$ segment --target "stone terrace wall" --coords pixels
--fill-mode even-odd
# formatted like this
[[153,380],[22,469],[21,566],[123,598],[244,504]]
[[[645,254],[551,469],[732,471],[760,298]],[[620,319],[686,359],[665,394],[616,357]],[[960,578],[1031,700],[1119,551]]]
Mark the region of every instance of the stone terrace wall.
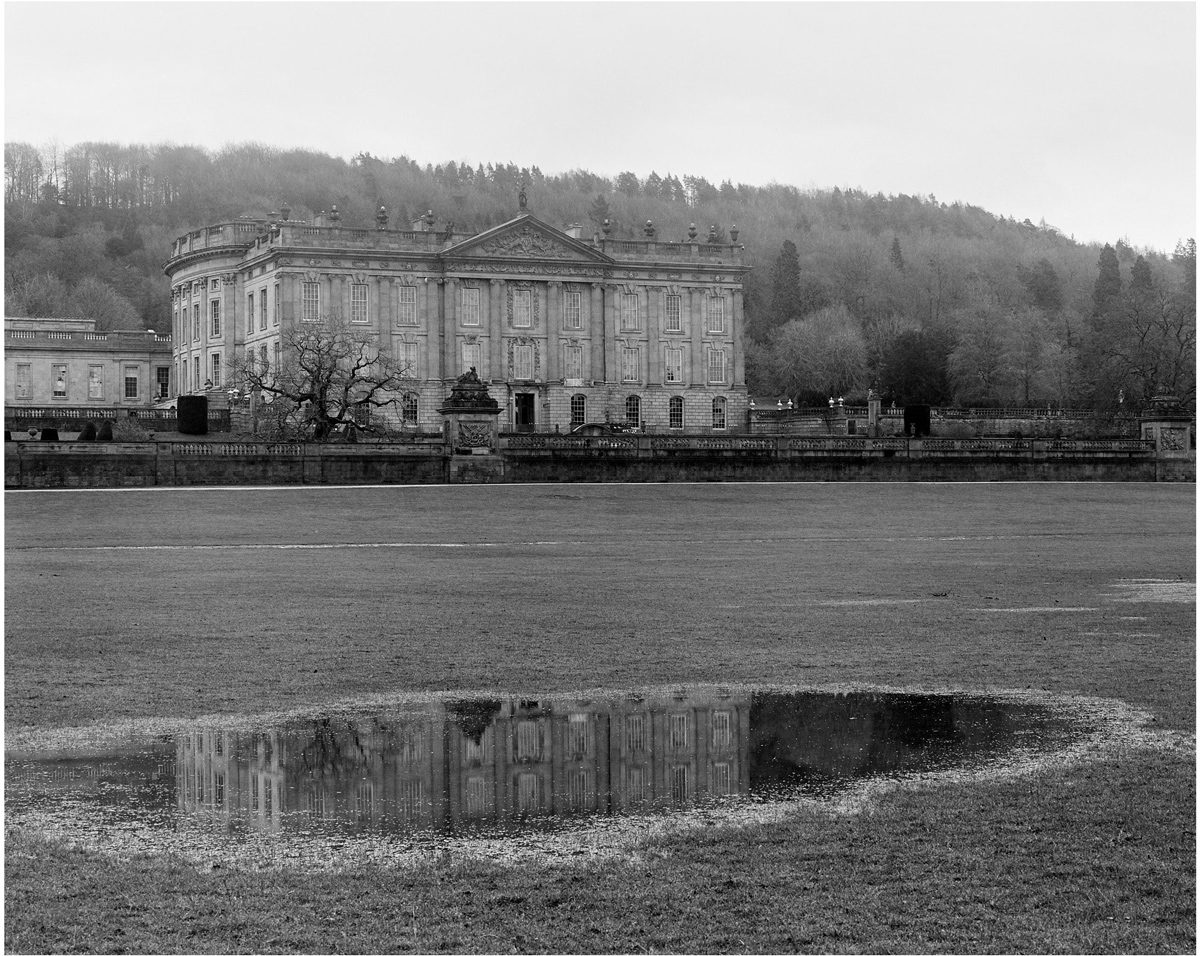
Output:
[[802,481],[1195,481],[1195,457],[1173,460],[1156,457],[1154,442],[1134,439],[945,439],[615,435],[594,437],[512,434],[500,437],[500,455],[450,455],[442,445],[315,445],[221,442],[153,442],[133,443],[7,442],[5,448],[5,483],[8,488],[113,487],[224,484],[315,484],[623,481],[646,482],[747,480]]

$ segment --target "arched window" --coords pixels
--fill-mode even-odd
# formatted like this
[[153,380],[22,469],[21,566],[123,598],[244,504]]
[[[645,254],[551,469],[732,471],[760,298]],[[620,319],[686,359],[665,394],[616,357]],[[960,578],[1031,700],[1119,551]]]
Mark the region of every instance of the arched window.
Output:
[[726,429],[726,399],[722,397],[712,399],[712,425],[713,429]]
[[684,399],[680,396],[672,396],[669,401],[669,427],[672,428],[682,429],[684,425]]
[[641,421],[640,410],[640,398],[636,395],[631,395],[626,397],[625,406],[625,411],[626,423],[634,427],[638,427]]
[[406,393],[401,400],[402,423],[406,425],[416,425],[418,420],[418,395],[411,393]]
[[571,409],[571,426],[574,427],[582,424],[586,422],[586,396],[581,394],[577,394],[571,397],[570,411]]

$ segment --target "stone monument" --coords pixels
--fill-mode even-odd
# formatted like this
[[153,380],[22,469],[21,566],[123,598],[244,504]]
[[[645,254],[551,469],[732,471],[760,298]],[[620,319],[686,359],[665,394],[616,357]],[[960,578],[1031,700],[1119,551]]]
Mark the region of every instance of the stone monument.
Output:
[[486,385],[480,379],[474,366],[460,376],[452,387],[450,395],[438,410],[444,417],[444,438],[451,453],[449,476],[450,482],[484,482],[501,479],[503,473],[503,460],[498,454],[498,420],[501,409],[498,402],[489,395]]

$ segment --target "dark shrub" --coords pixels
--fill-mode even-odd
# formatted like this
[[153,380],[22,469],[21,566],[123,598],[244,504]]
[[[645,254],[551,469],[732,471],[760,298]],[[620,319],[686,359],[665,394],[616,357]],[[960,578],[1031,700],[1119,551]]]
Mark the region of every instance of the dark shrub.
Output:
[[94,422],[88,420],[78,437],[77,441],[93,442],[97,440],[97,429]]
[[97,441],[113,441],[113,422],[106,420],[101,423],[98,430],[97,437]]
[[59,441],[59,436],[57,428],[51,427],[43,427],[41,430],[40,441]]
[[9,429],[5,429],[4,438],[5,442],[13,441]]

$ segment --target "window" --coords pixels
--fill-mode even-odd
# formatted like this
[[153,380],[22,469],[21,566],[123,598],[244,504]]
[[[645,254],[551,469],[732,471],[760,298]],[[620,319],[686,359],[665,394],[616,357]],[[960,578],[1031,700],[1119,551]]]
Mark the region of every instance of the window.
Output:
[[513,377],[519,379],[533,379],[533,370],[534,350],[532,345],[518,345],[513,347]]
[[157,398],[164,399],[169,397],[170,381],[170,366],[158,366],[156,369],[156,378]]
[[187,359],[181,359],[179,367],[180,368],[179,379],[181,394],[186,394],[187,382]]
[[725,351],[718,349],[709,349],[708,374],[708,383],[724,383],[725,379]]
[[637,294],[623,294],[621,304],[621,330],[636,330],[640,328],[639,319],[638,298]]
[[466,811],[468,816],[477,817],[485,814],[489,807],[487,780],[483,777],[473,776],[467,779],[466,788]]
[[220,285],[220,280],[217,278],[211,278],[209,285],[210,291],[216,292],[219,291]]
[[630,803],[635,803],[643,801],[646,795],[644,767],[629,767],[626,772],[626,790],[625,794]]
[[397,325],[417,325],[416,299],[417,287],[409,285],[399,287],[399,310],[397,316]]
[[200,358],[198,355],[193,358],[193,388],[198,389],[201,382],[201,377]]
[[626,717],[626,736],[628,751],[632,753],[641,753],[647,751],[645,719],[642,714],[633,714]]
[[715,763],[712,767],[712,793],[717,796],[726,796],[733,793],[731,769],[729,763]]
[[269,370],[268,353],[266,344],[261,344],[259,351],[259,359],[261,364],[262,372],[265,374]]
[[534,773],[522,773],[518,775],[517,800],[518,810],[523,813],[538,809],[540,804],[540,778]]
[[670,714],[669,719],[669,744],[672,749],[685,749],[688,745],[688,728],[689,722],[687,714]]
[[103,400],[103,366],[99,365],[88,365],[88,400]]
[[715,748],[726,748],[732,743],[732,729],[731,716],[729,712],[719,711],[712,714],[712,743]]
[[671,768],[671,786],[672,800],[677,804],[683,804],[688,800],[691,792],[689,767],[685,765],[678,765]]
[[373,815],[373,789],[370,781],[359,781],[355,791],[355,813],[359,820],[364,821],[370,820]]
[[215,299],[210,301],[210,336],[217,337],[221,335],[221,302]]
[[712,427],[715,429],[726,429],[726,399],[719,397],[713,399],[712,406]]
[[714,333],[723,333],[725,330],[725,314],[724,309],[725,303],[723,298],[719,296],[710,296],[708,299],[708,331]]
[[682,327],[681,296],[668,294],[666,297],[665,310],[665,331],[672,332],[682,332]]
[[527,328],[532,326],[532,291],[528,289],[514,289],[513,294],[513,326],[517,328]]
[[665,352],[665,381],[668,383],[682,383],[683,379],[682,372],[682,361],[683,353],[682,349],[672,348],[667,348]]
[[580,760],[590,756],[592,736],[590,732],[589,720],[587,714],[569,714],[567,725],[567,747],[571,759]]
[[684,422],[684,402],[682,397],[678,396],[674,396],[669,401],[669,427],[679,429],[683,428]]
[[268,311],[268,306],[267,293],[265,287],[259,291],[259,303],[260,307],[259,322],[259,329],[264,331],[267,327]]
[[320,286],[318,282],[303,282],[302,287],[302,306],[301,315],[302,321],[318,321],[320,313]]
[[418,346],[415,341],[402,341],[398,343],[398,351],[397,358],[403,375],[414,375],[417,367],[417,356]]
[[195,303],[193,306],[193,341],[199,341],[200,337],[200,333],[201,317],[200,313],[201,307],[199,303]]
[[124,374],[124,399],[136,399],[139,397],[139,370],[137,366],[126,366]]
[[529,720],[522,720],[517,722],[517,759],[532,760],[540,760],[542,753],[542,744],[539,724]]
[[19,399],[26,399],[30,397],[30,390],[31,368],[31,364],[16,364],[15,397]]
[[210,377],[214,388],[219,388],[221,385],[222,362],[220,353],[213,353],[211,356],[211,373]]
[[416,425],[418,421],[418,396],[414,394],[410,393],[404,395],[401,400],[402,422],[406,425]]
[[65,365],[51,365],[52,396],[55,398],[66,398],[68,394],[68,367]]
[[478,288],[462,288],[460,292],[461,321],[464,326],[480,326],[480,293]]
[[255,307],[255,293],[249,293],[247,297],[247,323],[246,330],[248,333],[254,331]]
[[368,323],[368,287],[366,283],[352,283],[351,288],[351,321],[357,323]]
[[275,283],[273,290],[273,325],[277,327],[280,323],[281,311],[281,287],[279,283]]
[[639,352],[638,348],[624,348],[622,351],[622,382],[635,382],[640,381]]
[[586,419],[586,396],[581,394],[577,394],[572,396],[570,403],[570,411],[571,417],[570,422],[572,427],[585,423]]
[[573,810],[584,809],[590,802],[590,795],[589,776],[587,771],[583,769],[576,769],[569,773],[567,780],[567,798],[568,806]]
[[582,312],[581,308],[582,296],[581,292],[566,292],[563,296],[563,329],[578,330],[582,328]]
[[625,411],[626,423],[635,427],[640,426],[640,398],[636,395],[629,395],[625,401]]
[[582,363],[583,351],[581,346],[566,346],[564,350],[564,378],[578,382],[582,380]]
[[463,372],[465,372],[474,367],[478,371],[480,365],[481,345],[477,342],[464,342],[462,346]]

